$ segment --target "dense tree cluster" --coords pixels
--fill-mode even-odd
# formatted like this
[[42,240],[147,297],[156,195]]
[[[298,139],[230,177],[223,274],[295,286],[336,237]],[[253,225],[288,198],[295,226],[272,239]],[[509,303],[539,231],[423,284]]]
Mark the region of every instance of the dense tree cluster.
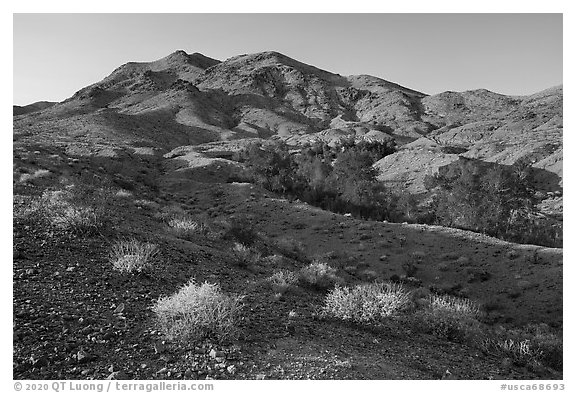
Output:
[[377,173],[373,166],[374,162],[396,150],[393,142],[386,143],[362,141],[357,143],[351,140],[332,145],[319,142],[292,152],[287,145],[281,142],[271,142],[252,145],[239,154],[239,159],[246,164],[252,181],[269,190],[302,200],[313,205],[337,212],[348,212],[365,218],[380,219],[389,219],[390,212],[389,208],[391,195],[376,178]]
[[507,166],[463,158],[440,169],[439,174],[425,178],[425,186],[433,197],[431,202],[424,206],[419,198],[406,192],[389,191],[377,179],[377,172],[373,165],[379,159],[395,152],[394,142],[385,143],[362,141],[358,143],[351,140],[336,144],[316,143],[296,150],[283,143],[268,141],[252,145],[239,153],[238,159],[246,164],[251,182],[290,198],[296,198],[316,206],[339,213],[350,213],[355,216],[370,219],[433,224],[470,230],[516,242],[562,247],[562,225],[537,213],[532,168],[526,164]]
[[434,202],[432,208],[436,223],[440,225],[468,229],[515,242],[539,244],[558,247],[562,247],[562,232],[560,226],[554,224],[537,212],[533,176],[532,168],[528,164],[520,163],[510,166],[487,163],[476,160],[461,158],[459,160],[441,169],[438,174],[425,178],[425,185],[430,190],[434,190]]

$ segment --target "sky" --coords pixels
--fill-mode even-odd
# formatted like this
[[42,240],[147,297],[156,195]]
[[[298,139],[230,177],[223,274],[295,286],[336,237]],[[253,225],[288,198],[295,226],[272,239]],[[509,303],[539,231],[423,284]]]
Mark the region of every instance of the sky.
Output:
[[13,14],[13,104],[24,105],[39,101],[62,101],[84,87],[101,80],[119,66],[130,61],[153,61],[180,49],[190,53],[197,52],[221,60],[240,54],[274,50],[308,64],[342,75],[367,74],[382,78],[428,94],[436,94],[447,90],[460,91],[482,88],[509,95],[527,95],[563,83],[562,72],[562,14],[283,14]]

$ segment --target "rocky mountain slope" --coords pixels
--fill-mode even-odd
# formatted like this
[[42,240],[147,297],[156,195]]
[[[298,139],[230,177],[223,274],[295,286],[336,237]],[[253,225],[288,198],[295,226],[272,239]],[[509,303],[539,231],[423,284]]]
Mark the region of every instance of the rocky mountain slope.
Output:
[[[537,170],[538,189],[548,192],[560,191],[562,186],[562,138],[563,130],[562,117],[563,91],[562,87],[556,87],[525,97],[508,97],[495,94],[484,90],[460,93],[445,93],[435,96],[427,97],[422,100],[427,113],[432,113],[435,121],[442,120],[441,126],[422,138],[403,146],[399,152],[381,160],[377,165],[381,172],[381,180],[389,182],[409,182],[411,191],[416,193],[424,191],[423,180],[425,175],[434,173],[437,168],[457,159],[461,156],[506,165],[511,165],[520,161],[526,161]],[[457,150],[450,151],[450,147]]]
[[[344,134],[381,132],[394,137],[399,144],[407,144],[402,151],[381,161],[377,166],[382,173],[381,179],[392,183],[412,179],[413,192],[422,192],[421,167],[427,167],[427,173],[458,157],[455,153],[446,151],[446,147],[458,147],[458,154],[506,165],[525,159],[540,170],[545,191],[558,191],[562,184],[562,113],[563,91],[561,86],[524,97],[505,96],[485,90],[446,92],[430,96],[372,76],[362,75],[345,77],[303,63],[276,52],[267,52],[237,56],[221,62],[197,53],[191,55],[178,51],[162,59],[147,63],[126,63],[103,80],[79,91],[72,97],[43,111],[14,119],[15,136],[53,139],[56,128],[60,139],[63,132],[75,140],[113,146],[142,145],[167,149],[213,141],[255,137],[267,138],[276,135],[294,141],[294,136],[319,134],[323,141]],[[309,136],[295,141],[310,141]],[[414,145],[409,143],[425,137]]]
[[[13,175],[15,212],[13,256],[14,276],[14,377],[26,379],[475,379],[562,379],[561,364],[522,361],[486,346],[450,339],[424,329],[408,313],[371,326],[321,317],[319,313],[327,293],[296,284],[279,296],[270,288],[270,277],[282,271],[296,274],[313,260],[323,260],[336,270],[341,283],[348,286],[399,279],[416,294],[442,293],[466,298],[482,306],[482,324],[489,334],[527,328],[561,335],[563,324],[563,249],[510,243],[476,233],[436,226],[361,220],[282,198],[251,184],[237,182],[244,165],[232,160],[235,153],[261,138],[284,140],[295,148],[318,140],[331,144],[342,139],[395,141],[399,150],[375,163],[381,182],[422,195],[424,177],[463,157],[509,165],[523,159],[536,169],[537,187],[547,198],[543,203],[551,212],[562,212],[562,86],[524,97],[505,96],[484,90],[427,95],[370,75],[343,76],[319,69],[275,52],[241,55],[222,61],[179,51],[155,62],[124,64],[103,80],[78,91],[69,99],[33,112],[14,115]],[[159,297],[173,293],[192,278],[219,284],[225,292],[244,296],[239,341],[225,344],[213,340],[183,345],[161,338],[151,306]],[[43,204],[32,204],[74,190],[74,183],[104,192],[103,202],[84,194],[81,200],[103,204],[109,225],[94,233],[66,233],[35,221],[38,217],[24,213]],[[159,252],[149,273],[121,273],[111,268],[110,249],[115,240],[131,238],[156,244]],[[234,219],[245,220],[257,235],[260,254],[255,263],[240,265],[227,231]],[[209,230],[182,237],[169,224],[174,216],[204,224]],[[74,209],[53,201],[68,221],[78,219]]]
[[19,115],[21,115],[38,111],[48,108],[58,103],[55,102],[41,101],[35,103],[23,106],[13,105],[13,114],[14,116]]

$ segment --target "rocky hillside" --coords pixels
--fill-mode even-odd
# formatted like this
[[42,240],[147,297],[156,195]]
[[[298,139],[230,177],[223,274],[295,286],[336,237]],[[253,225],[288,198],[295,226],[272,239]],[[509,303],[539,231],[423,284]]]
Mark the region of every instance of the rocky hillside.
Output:
[[19,115],[21,115],[38,111],[48,108],[56,104],[56,102],[41,101],[35,103],[23,106],[13,105],[13,114],[14,116]]
[[[510,97],[483,90],[430,96],[370,75],[343,76],[319,69],[275,52],[241,55],[222,61],[179,51],[155,62],[124,64],[101,81],[84,88],[65,101],[14,117],[13,188],[14,201],[13,244],[14,297],[13,376],[19,379],[562,379],[563,279],[563,249],[507,242],[476,233],[433,225],[367,220],[326,210],[264,190],[256,184],[245,183],[246,162],[232,160],[239,151],[263,138],[285,140],[286,155],[293,158],[296,148],[319,140],[331,145],[340,140],[395,142],[399,150],[375,163],[381,181],[418,195],[424,192],[423,177],[463,157],[509,165],[523,159],[536,169],[537,187],[548,210],[562,212],[562,86],[525,97]],[[161,297],[170,296],[191,280],[219,285],[224,293],[243,299],[236,341],[212,335],[204,339],[177,341],[161,332],[153,307]],[[406,309],[368,323],[326,313],[328,291],[338,283],[350,288],[387,282],[406,286]],[[117,262],[135,260],[130,250],[113,258],[115,248],[129,238],[154,247],[149,266],[140,271],[121,271]],[[435,295],[463,301],[472,315],[455,317],[432,308]],[[311,285],[312,264],[328,282],[326,286]]]
[[505,165],[511,165],[522,160],[529,162],[537,170],[538,188],[548,192],[560,191],[562,186],[562,141],[563,127],[562,118],[563,90],[561,85],[526,97],[507,97],[483,90],[460,93],[449,92],[427,97],[422,100],[426,112],[439,127],[421,139],[405,145],[397,154],[386,157],[377,164],[382,174],[380,179],[392,183],[409,181],[412,192],[422,192],[424,176],[435,172],[437,168],[458,159],[459,155],[470,158],[474,158]]
[[[180,145],[249,137],[289,136],[322,132],[347,132],[360,128],[366,132],[379,131],[392,135],[402,144],[426,136],[441,146],[457,146],[465,150],[465,155],[508,165],[520,159],[529,159],[535,166],[562,177],[562,109],[563,91],[561,86],[525,97],[506,96],[483,90],[460,92],[447,92],[430,96],[372,76],[362,75],[345,77],[300,62],[274,51],[233,57],[222,62],[197,53],[189,54],[178,51],[162,59],[147,63],[128,63],[115,70],[103,80],[80,90],[70,98],[54,106],[33,104],[35,109],[47,109],[33,115],[33,121],[15,116],[14,123],[17,134],[47,135],[54,127],[76,138],[98,138],[104,143],[145,143],[170,149]],[[378,165],[385,173],[391,168],[386,161]],[[15,110],[15,114],[21,114],[23,109]],[[398,174],[386,174],[394,179]]]
[[380,173],[379,179],[392,188],[399,187],[415,194],[425,193],[424,178],[461,156],[508,165],[521,161],[527,162],[536,169],[536,188],[547,195],[542,201],[543,210],[557,215],[562,212],[562,181],[563,87],[559,86],[526,97],[506,96],[485,90],[446,92],[430,96],[370,75],[342,76],[302,63],[274,51],[236,56],[221,62],[198,53],[190,54],[178,51],[162,59],[147,63],[128,63],[118,68],[103,80],[80,90],[70,98],[53,106],[33,104],[34,110],[28,114],[14,117],[15,140],[44,141],[64,145],[71,151],[88,151],[85,146],[97,146],[109,156],[119,147],[160,149],[165,153],[177,147],[237,139],[279,137],[291,144],[300,145],[316,141],[331,143],[346,138],[377,140],[395,139],[401,149],[375,164]]
[[[275,52],[237,56],[222,62],[197,54],[190,55],[180,51],[150,63],[129,63],[118,68],[102,81],[80,90],[72,97],[46,111],[36,114],[33,124],[23,119],[15,118],[15,128],[21,132],[31,131],[36,135],[54,127],[72,134],[77,133],[116,142],[158,142],[154,135],[161,132],[172,148],[182,144],[195,144],[209,140],[234,139],[249,136],[267,137],[277,134],[287,136],[292,134],[317,132],[331,128],[341,129],[360,126],[393,134],[414,137],[432,130],[436,126],[421,119],[421,101],[426,95],[378,78],[364,75],[345,77],[310,66]],[[77,123],[84,125],[80,131]]]

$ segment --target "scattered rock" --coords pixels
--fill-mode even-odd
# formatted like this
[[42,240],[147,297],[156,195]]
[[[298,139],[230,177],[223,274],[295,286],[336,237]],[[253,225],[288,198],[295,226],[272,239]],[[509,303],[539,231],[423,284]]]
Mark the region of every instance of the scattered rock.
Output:
[[113,380],[124,379],[119,377],[120,372],[111,372],[106,378],[106,380]]
[[81,349],[77,352],[76,357],[78,363],[86,363],[90,361],[91,360],[91,356],[85,351]]
[[32,355],[30,359],[30,362],[34,367],[39,368],[45,366],[47,366],[49,362],[47,357],[45,356],[40,356],[36,357],[35,355]]
[[123,312],[125,308],[125,304],[123,303],[122,303],[116,307],[113,313],[115,314],[119,314],[123,313]]
[[222,351],[218,351],[214,349],[213,349],[209,352],[209,356],[214,359],[216,358],[220,358],[225,356],[225,353]]

